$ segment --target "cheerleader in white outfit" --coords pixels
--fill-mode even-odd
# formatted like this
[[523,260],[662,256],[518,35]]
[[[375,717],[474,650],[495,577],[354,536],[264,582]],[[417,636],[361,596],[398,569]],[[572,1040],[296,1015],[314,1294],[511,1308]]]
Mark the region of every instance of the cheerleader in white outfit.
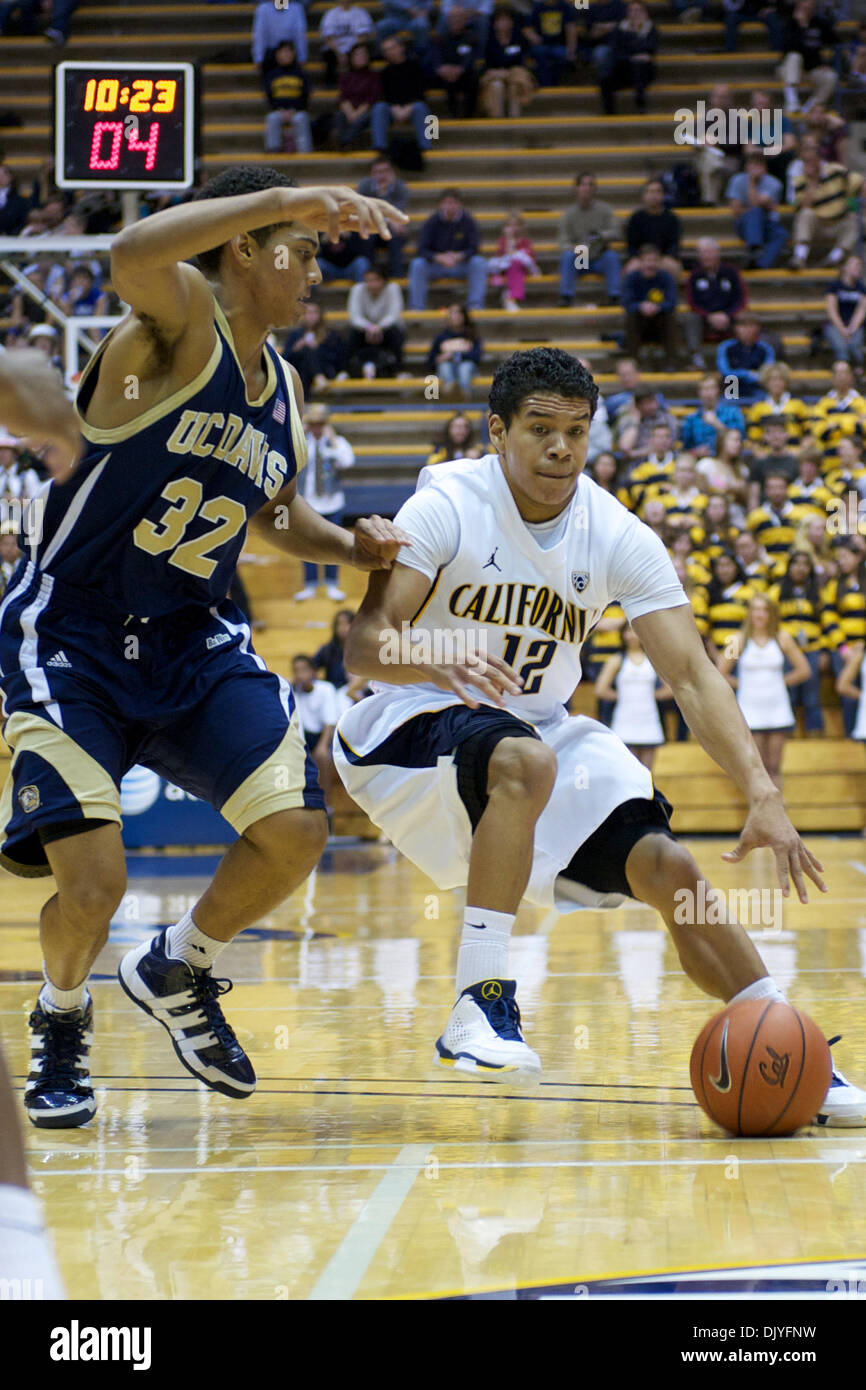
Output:
[[858,706],[854,725],[850,737],[855,740],[866,741],[866,688],[866,642],[857,641],[850,644],[846,661],[836,683],[836,688],[841,696],[858,700]]
[[[747,619],[739,633],[731,639],[731,652],[720,659],[719,668],[736,690],[738,703],[757,746],[765,768],[778,787],[782,787],[781,764],[785,739],[795,723],[788,688],[809,679],[811,672],[807,661],[792,637],[780,627],[777,606],[764,595],[757,595],[750,601]],[[785,674],[786,659],[792,668]],[[736,676],[730,674],[736,663]]]
[[658,701],[673,698],[667,687],[658,685],[659,678],[630,626],[626,626],[623,634],[624,652],[611,657],[604,665],[594,688],[599,700],[615,700],[615,706],[611,726],[612,730],[647,768],[651,769],[657,748],[665,739],[658,708]]

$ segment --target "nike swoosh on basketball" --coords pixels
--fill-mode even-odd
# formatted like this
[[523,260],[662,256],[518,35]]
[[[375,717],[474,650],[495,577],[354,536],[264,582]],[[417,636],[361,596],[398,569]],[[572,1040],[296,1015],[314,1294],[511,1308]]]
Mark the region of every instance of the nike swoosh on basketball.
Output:
[[727,1046],[729,1020],[726,1020],[723,1027],[720,1052],[719,1077],[708,1077],[711,1083],[719,1093],[727,1093],[731,1087],[731,1080],[728,1063]]

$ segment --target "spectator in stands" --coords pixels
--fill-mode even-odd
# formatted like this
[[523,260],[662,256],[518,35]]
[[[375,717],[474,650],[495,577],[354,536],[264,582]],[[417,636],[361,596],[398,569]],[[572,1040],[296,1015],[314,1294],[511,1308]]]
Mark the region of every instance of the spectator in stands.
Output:
[[335,688],[330,682],[316,679],[314,661],[310,656],[299,654],[292,661],[292,690],[306,747],[315,764],[326,802],[329,807],[335,775],[331,746],[338,716]]
[[384,104],[382,83],[378,73],[372,69],[370,50],[366,43],[361,42],[353,45],[348,57],[348,68],[340,74],[338,82],[338,105],[335,118],[335,128],[339,147],[344,150],[357,147],[370,122],[373,109],[379,104]]
[[724,113],[724,128],[733,139],[722,140],[717,137],[714,128],[708,128],[707,138],[697,145],[697,167],[702,203],[710,207],[719,203],[722,190],[730,178],[742,168],[742,148],[738,108],[728,84],[719,82],[711,88],[706,104],[708,111]]
[[[759,126],[754,144],[765,153],[768,173],[780,180],[784,186],[789,165],[797,153],[797,140],[794,124],[790,117],[778,110],[767,92],[761,89],[755,89],[749,94],[748,109],[758,112]],[[766,125],[762,112],[769,113]],[[779,148],[779,135],[781,135],[781,148]]]
[[384,40],[398,34],[407,34],[415,51],[421,53],[427,49],[430,39],[430,26],[432,7],[432,0],[384,0],[383,17],[376,26],[376,31],[384,53]]
[[320,236],[319,249],[316,257],[324,281],[336,279],[352,279],[358,284],[371,263],[366,253],[367,245],[357,232],[341,233],[339,240],[333,242],[324,234]]
[[851,41],[848,53],[848,85],[856,91],[861,92],[866,88],[866,24],[861,23],[855,36]]
[[17,523],[12,521],[0,522],[0,597],[1,599],[14,572],[17,567],[22,555],[17,542]]
[[[622,357],[617,360],[615,368],[620,389],[605,398],[610,418],[616,421],[623,409],[631,409],[634,405],[634,393],[642,383],[642,374],[636,359],[632,357]],[[667,408],[661,392],[656,392],[656,398],[660,407]]]
[[604,114],[614,114],[616,101],[615,94],[618,89],[629,86],[633,89],[636,112],[643,113],[647,110],[646,92],[655,74],[654,58],[658,47],[657,31],[642,0],[629,0],[626,19],[621,21],[614,32],[614,62],[610,74],[599,82]]
[[618,450],[629,463],[647,459],[653,429],[663,425],[667,427],[671,441],[675,440],[678,432],[676,419],[662,404],[658,393],[650,385],[640,384],[633,389],[633,406],[624,408],[617,417]]
[[22,441],[13,436],[0,425],[0,501],[18,501],[31,499],[40,490],[43,480],[32,465],[32,455],[23,448]]
[[709,654],[716,662],[723,658],[731,637],[739,630],[746,618],[749,603],[754,591],[747,582],[739,561],[730,552],[722,551],[710,559],[711,580],[707,588],[707,616],[709,627],[706,643]]
[[[325,12],[320,27],[321,50],[326,72],[326,83],[333,85],[338,72],[345,72],[349,65],[349,54],[358,41],[375,36],[374,25],[367,11],[350,0],[344,0]],[[298,50],[300,61],[305,61]]]
[[661,269],[658,248],[648,243],[639,251],[639,268],[626,275],[623,286],[622,301],[626,322],[625,343],[626,351],[631,355],[639,357],[643,348],[650,344],[660,348],[668,361],[676,357],[677,349],[675,326],[675,312],[677,297],[676,285],[669,273]]
[[535,0],[529,19],[522,32],[529,45],[529,51],[535,63],[539,85],[543,87],[556,86],[560,84],[567,65],[574,63],[577,52],[578,26],[574,8],[563,0]]
[[801,108],[799,89],[805,75],[813,95],[802,109],[807,110],[813,102],[828,103],[836,87],[837,77],[832,62],[832,53],[827,52],[835,47],[837,40],[832,17],[825,12],[818,13],[815,0],[797,0],[786,23],[783,40],[785,55],[782,63],[777,70],[784,84],[785,109],[790,113]]
[[846,436],[855,436],[862,439],[866,430],[866,399],[856,390],[852,366],[848,362],[841,360],[833,364],[832,373],[833,387],[813,405],[810,432],[824,450],[826,467],[831,459],[837,465],[836,451],[842,438]]
[[414,310],[426,309],[429,279],[458,277],[467,281],[467,309],[483,309],[486,291],[487,267],[486,258],[480,254],[480,238],[477,222],[464,208],[457,188],[449,188],[443,192],[437,210],[423,224],[419,232],[417,254],[410,264],[409,281],[409,309]]
[[733,504],[727,496],[720,494],[715,494],[707,499],[703,517],[700,520],[700,524],[690,529],[690,536],[696,545],[696,552],[705,568],[713,557],[725,551],[730,551],[735,544],[738,532],[737,522],[742,523],[744,518],[742,509]]
[[746,506],[748,495],[749,465],[745,462],[742,430],[734,428],[725,430],[713,454],[699,458],[696,464],[696,470],[708,492],[717,492],[727,496],[738,505]]
[[858,368],[862,367],[863,361],[864,320],[866,316],[866,285],[863,280],[863,263],[859,256],[849,256],[843,265],[839,279],[829,286],[825,301],[827,320],[823,326],[823,335],[836,359],[854,363]]
[[[449,15],[452,9],[459,8],[464,10],[469,28],[476,37],[480,54],[485,49],[494,7],[494,0],[440,0],[437,34],[447,33]],[[518,0],[519,5],[528,9],[528,0]]]
[[725,34],[725,48],[727,52],[736,52],[739,24],[743,22],[753,22],[760,18],[766,25],[771,44],[774,49],[781,52],[784,44],[784,20],[773,4],[765,4],[763,0],[722,0]]
[[[325,404],[312,404],[307,410],[304,423],[307,443],[307,464],[300,476],[298,492],[313,509],[337,526],[341,523],[345,506],[341,474],[355,464],[355,455],[348,441],[336,432],[330,422],[330,411]],[[300,602],[314,597],[319,583],[319,565],[304,561],[304,586],[294,597]],[[336,601],[344,601],[345,595],[338,587],[338,565],[324,565],[324,579],[327,598]]]
[[282,42],[293,43],[298,64],[306,63],[308,55],[305,7],[297,0],[292,0],[278,8],[269,0],[260,0],[254,14],[252,36],[252,59],[259,67],[263,75],[272,63],[276,50]]
[[734,322],[734,336],[724,340],[718,345],[716,361],[717,369],[725,379],[735,377],[737,382],[738,398],[743,401],[750,401],[759,393],[760,387],[759,373],[761,368],[774,361],[775,355],[772,345],[761,337],[761,325],[756,315],[746,312],[738,315]]
[[615,453],[608,450],[598,453],[587,466],[588,474],[597,484],[601,488],[615,497],[627,507],[629,503],[628,491],[623,482],[623,471]]
[[446,327],[436,335],[431,345],[426,362],[426,370],[429,374],[438,376],[443,385],[443,396],[454,395],[459,388],[466,400],[471,398],[472,382],[481,357],[482,345],[479,333],[466,308],[458,303],[452,303],[446,310]]
[[[866,577],[858,536],[840,536],[835,542],[833,554],[838,573],[827,582],[822,595],[825,608],[825,642],[829,646],[831,669],[837,680],[842,673],[853,643],[863,641],[866,636]],[[857,700],[841,689],[843,723],[846,735],[851,736],[857,713]]]
[[716,373],[707,373],[698,382],[699,409],[683,420],[680,441],[681,447],[701,455],[709,454],[714,456],[726,428],[745,432],[745,423],[742,411],[735,401],[721,399],[721,381]]
[[[398,177],[393,165],[387,156],[379,155],[371,164],[370,174],[359,182],[358,191],[365,196],[383,199],[404,212],[408,211],[409,189],[406,183]],[[372,258],[379,254],[387,254],[389,274],[395,278],[404,274],[404,252],[406,240],[406,233],[392,228],[390,242],[378,236],[369,239],[368,254]]]
[[794,225],[794,254],[789,266],[796,271],[805,266],[814,242],[824,249],[830,248],[825,263],[835,264],[854,251],[859,234],[857,214],[849,209],[849,201],[860,195],[863,185],[863,176],[840,165],[822,161],[815,137],[804,137],[801,144],[802,171],[791,176],[791,192],[796,214]]
[[748,408],[749,436],[751,440],[760,441],[762,437],[762,425],[766,415],[780,415],[785,419],[789,440],[797,441],[808,426],[810,411],[803,401],[792,397],[790,390],[792,377],[790,368],[783,361],[776,361],[762,369],[759,375],[761,386],[766,394]]
[[631,214],[626,225],[625,233],[628,258],[625,269],[626,274],[637,268],[640,247],[646,244],[653,244],[658,248],[661,256],[661,266],[678,281],[683,269],[679,261],[681,225],[678,215],[666,205],[664,185],[660,178],[651,178],[645,183],[642,194],[642,206]]
[[[649,447],[641,462],[636,462],[629,473],[627,481],[628,506],[639,514],[651,525],[650,519],[645,511],[645,503],[654,500],[672,484],[675,469],[676,457],[672,446],[673,436],[670,426],[662,419],[652,425],[649,434]],[[659,515],[660,524],[664,522],[665,513],[663,507]]]
[[350,327],[348,341],[349,371],[352,376],[363,376],[370,379],[376,376],[394,376],[401,370],[404,334],[401,319],[404,307],[401,289],[395,281],[389,282],[380,268],[371,265],[364,273],[363,282],[352,286],[348,301],[348,316]]
[[[584,12],[586,40],[586,46],[599,83],[610,78],[613,73],[615,61],[614,36],[618,26],[627,16],[625,0],[592,0]],[[654,239],[645,236],[641,241]]]
[[611,243],[618,237],[618,225],[613,206],[596,197],[597,183],[595,175],[583,171],[575,178],[575,196],[573,202],[560,216],[558,233],[560,252],[559,283],[561,307],[570,307],[574,302],[578,275],[587,272],[604,276],[606,291],[609,303],[618,303],[621,291],[621,275],[620,260]]
[[416,58],[407,56],[406,46],[402,39],[394,35],[383,40],[382,49],[385,63],[379,73],[382,89],[382,99],[373,106],[371,121],[371,135],[374,148],[382,152],[387,148],[391,125],[410,123],[419,149],[429,149],[430,140],[426,130],[430,112],[425,100],[426,80],[424,70]]
[[528,47],[526,38],[517,26],[514,13],[510,9],[499,8],[494,13],[491,33],[488,37],[484,57],[484,70],[481,77],[481,103],[486,115],[494,119],[511,118],[518,119],[523,109],[531,103],[535,90],[535,80],[527,65]]
[[794,505],[788,497],[789,480],[783,472],[767,470],[764,478],[762,500],[758,507],[748,513],[745,523],[767,555],[773,577],[778,578],[782,572],[790,549],[795,539],[796,527],[800,518]]
[[67,315],[82,317],[105,315],[108,310],[108,297],[101,291],[91,268],[85,265],[77,265],[72,268],[67,290],[59,296],[59,305]]
[[531,240],[527,235],[524,222],[519,214],[513,213],[506,219],[498,240],[496,255],[488,261],[489,283],[502,291],[502,307],[509,312],[517,312],[525,297],[526,276],[540,274]]
[[13,173],[0,157],[0,236],[13,236],[18,234],[25,225],[29,209],[27,202],[18,190],[17,181]]
[[770,569],[765,555],[751,531],[741,530],[734,541],[734,552],[748,584],[753,590],[760,592],[769,587],[770,577]]
[[342,609],[336,612],[333,620],[331,638],[316,651],[312,659],[315,672],[323,671],[325,679],[337,690],[347,685],[349,678],[345,670],[343,659],[345,644],[355,614],[354,610]]
[[815,103],[808,112],[801,128],[803,135],[808,135],[817,140],[821,158],[828,162],[846,164],[848,148],[848,125],[835,111],[829,111],[823,103]]
[[426,459],[425,467],[462,458],[479,458],[484,456],[486,450],[475,438],[475,425],[465,413],[459,412],[451,416],[445,427],[440,442]]
[[702,346],[706,339],[718,341],[730,331],[734,318],[746,305],[746,292],[738,271],[732,266],[722,262],[718,242],[709,237],[701,237],[697,243],[697,264],[688,277],[686,293],[691,312],[684,316],[683,328],[693,364],[703,370],[704,364]]
[[464,8],[455,6],[448,12],[446,29],[434,42],[431,59],[433,70],[444,88],[448,113],[451,118],[470,118],[475,114],[478,92],[478,80],[476,65],[481,60],[481,50],[476,31],[470,27],[468,13]]
[[281,151],[311,153],[313,147],[308,109],[309,101],[309,81],[298,61],[294,44],[287,39],[278,45],[273,55],[273,65],[265,69],[263,79],[266,96],[271,109],[265,121],[265,148],[266,152]]
[[754,150],[746,156],[745,171],[733,175],[727,186],[726,193],[735,221],[735,230],[748,249],[747,268],[770,268],[774,266],[787,240],[787,233],[779,220],[778,205],[783,195],[783,184],[767,172],[766,159],[762,151]]
[[763,423],[763,437],[761,443],[755,446],[752,452],[750,469],[749,508],[753,509],[758,506],[764,493],[766,477],[771,473],[783,475],[788,483],[792,483],[798,471],[798,456],[789,446],[786,422],[782,416],[766,416]]
[[58,351],[58,343],[59,337],[57,328],[47,323],[39,323],[32,325],[27,334],[27,344],[43,353],[50,364],[57,370],[62,372],[63,363]]
[[[600,394],[590,424],[586,460],[587,464],[591,464],[599,454],[608,452],[612,448],[613,438],[606,403]],[[592,373],[592,364],[582,356],[579,361],[588,371]]]
[[306,303],[304,307],[304,318],[302,324],[289,332],[283,350],[283,355],[298,371],[305,395],[309,394],[312,389],[320,390],[327,387],[330,381],[346,377],[346,345],[340,334],[328,327],[323,310],[317,303]]

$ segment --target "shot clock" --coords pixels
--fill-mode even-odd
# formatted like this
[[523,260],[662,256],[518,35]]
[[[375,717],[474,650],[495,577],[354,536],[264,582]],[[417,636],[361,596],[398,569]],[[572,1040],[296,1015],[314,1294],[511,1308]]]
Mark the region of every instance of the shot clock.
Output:
[[55,174],[57,185],[64,188],[161,189],[190,187],[193,183],[195,150],[195,69],[192,63],[131,63],[64,61],[55,68]]

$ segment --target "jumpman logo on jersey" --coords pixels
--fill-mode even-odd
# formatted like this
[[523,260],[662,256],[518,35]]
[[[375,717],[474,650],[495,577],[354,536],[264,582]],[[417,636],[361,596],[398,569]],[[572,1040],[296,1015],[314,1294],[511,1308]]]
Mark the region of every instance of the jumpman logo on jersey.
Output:
[[501,573],[501,567],[496,562],[495,557],[500,547],[498,545],[492,553],[490,558],[482,568],[483,569],[492,566],[497,569],[497,571]]

